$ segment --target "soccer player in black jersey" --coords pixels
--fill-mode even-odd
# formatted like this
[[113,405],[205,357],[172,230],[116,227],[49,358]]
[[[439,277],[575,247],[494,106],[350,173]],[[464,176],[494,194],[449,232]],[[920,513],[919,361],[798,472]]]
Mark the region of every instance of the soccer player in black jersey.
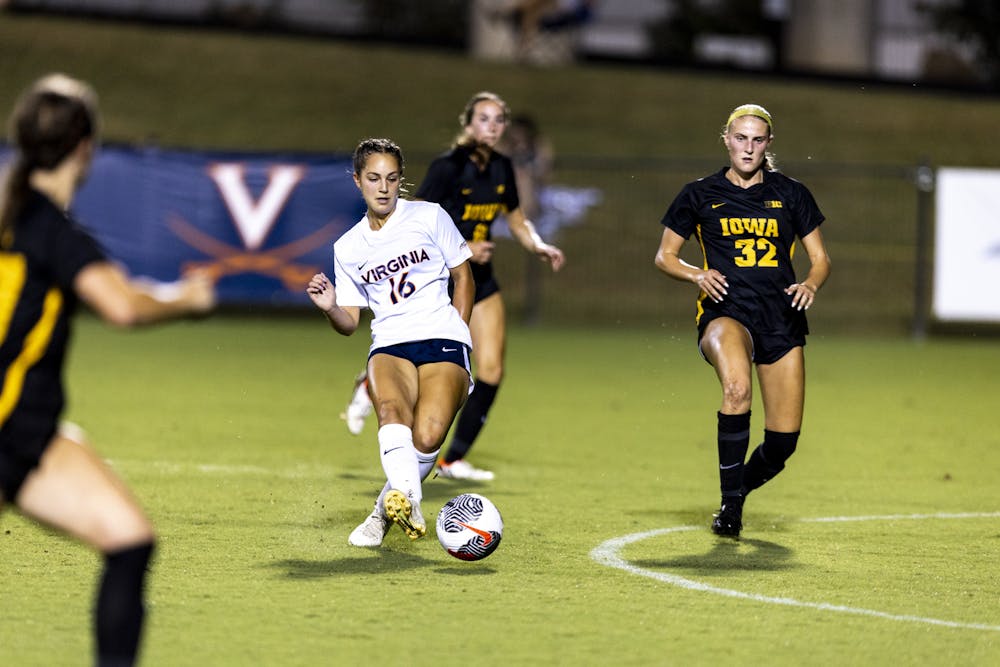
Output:
[[62,75],[51,75],[39,80],[21,97],[11,117],[11,140],[17,152],[6,174],[0,212],[0,422],[0,508],[11,503],[25,516],[80,540],[105,555],[105,567],[99,583],[94,610],[97,665],[131,665],[136,658],[144,617],[144,580],[154,543],[153,527],[120,479],[87,443],[80,428],[58,422],[64,405],[63,366],[69,338],[71,318],[80,299],[110,324],[127,327],[210,310],[215,302],[214,286],[204,277],[194,277],[167,287],[134,283],[65,212],[86,173],[96,146],[98,118],[95,93],[86,84]]
[[[437,469],[439,476],[456,479],[491,480],[493,472],[474,467],[465,458],[484,425],[504,374],[506,323],[505,306],[493,272],[492,259],[495,245],[491,238],[491,226],[498,217],[504,216],[512,234],[522,246],[558,271],[566,259],[560,249],[543,241],[521,208],[512,164],[509,158],[494,150],[510,119],[509,107],[497,94],[480,91],[470,99],[459,118],[462,131],[450,150],[432,162],[414,198],[438,203],[445,209],[458,227],[473,253],[470,263],[476,286],[475,301],[470,322],[475,372],[475,387],[458,418],[452,439]],[[364,415],[370,409],[362,375],[358,381],[353,399],[344,415],[352,432],[360,431],[362,421],[353,415]]]
[[416,194],[417,198],[439,203],[451,216],[473,251],[471,264],[476,285],[475,302],[470,323],[473,342],[473,357],[476,374],[475,387],[458,418],[453,436],[438,468],[439,475],[459,479],[492,479],[492,473],[472,466],[465,459],[486,420],[504,373],[506,327],[504,302],[493,272],[492,259],[495,245],[491,238],[491,225],[498,216],[504,216],[515,239],[529,252],[548,262],[556,272],[566,261],[561,250],[543,241],[521,208],[512,164],[509,158],[494,149],[510,121],[510,112],[505,102],[493,92],[479,92],[470,99],[459,118],[463,130],[450,151],[433,161]]
[[[731,165],[685,186],[672,203],[661,221],[665,228],[655,260],[656,266],[670,277],[699,286],[696,319],[700,352],[714,368],[723,392],[717,423],[721,505],[711,528],[718,535],[738,537],[742,528],[742,513],[745,496],[778,474],[795,450],[803,418],[805,374],[803,349],[808,331],[805,313],[830,274],[831,264],[820,229],[824,218],[807,187],[777,171],[769,149],[774,136],[771,115],[760,105],[748,104],[736,108],[728,118],[722,134]],[[765,414],[763,442],[745,459],[749,447],[753,365],[756,369]],[[694,233],[705,256],[702,268],[694,266],[678,257],[683,244]],[[797,281],[791,259],[797,238],[808,255],[810,266],[806,279]]]

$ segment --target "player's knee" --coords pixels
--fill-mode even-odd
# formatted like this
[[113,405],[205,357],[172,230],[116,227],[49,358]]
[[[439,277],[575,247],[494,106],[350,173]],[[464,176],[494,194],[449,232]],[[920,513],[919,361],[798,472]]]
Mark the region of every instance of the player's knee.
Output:
[[436,451],[440,448],[444,438],[414,438],[414,447],[418,452],[426,454]]
[[752,398],[752,388],[751,384],[743,379],[735,379],[722,381],[723,402],[727,409],[723,411],[734,414],[742,413],[749,410]]
[[135,541],[112,546],[106,549],[102,549],[102,553],[107,557],[114,557],[115,555],[132,551],[141,552],[145,554],[143,561],[143,567],[145,567],[151,555],[156,548],[158,540],[155,534],[151,531],[146,537]]
[[92,529],[95,546],[101,551],[107,553],[131,547],[137,545],[155,542],[155,533],[151,521],[137,508],[130,508],[108,513],[98,519]]
[[477,366],[475,374],[477,380],[493,385],[499,385],[503,379],[504,375],[504,367],[502,361],[498,360],[492,363],[485,363]]
[[378,400],[376,404],[376,410],[380,424],[390,424],[395,423],[410,424],[412,411],[405,407],[401,401],[394,399],[387,400]]
[[448,425],[434,420],[426,420],[415,426],[413,434],[413,442],[415,449],[423,453],[429,453],[438,450],[443,442],[447,433]]

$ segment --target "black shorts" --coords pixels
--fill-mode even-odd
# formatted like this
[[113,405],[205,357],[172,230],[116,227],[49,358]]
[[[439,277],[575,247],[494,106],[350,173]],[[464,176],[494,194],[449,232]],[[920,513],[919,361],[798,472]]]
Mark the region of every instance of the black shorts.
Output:
[[729,317],[740,322],[750,335],[752,343],[751,360],[757,364],[768,364],[775,363],[795,347],[804,347],[806,343],[805,335],[792,332],[758,332],[751,326],[730,315],[721,314],[712,314],[705,312],[699,321],[697,339],[699,350],[704,358],[704,354],[701,348],[701,341],[708,323],[719,317]]
[[492,263],[480,264],[470,263],[475,284],[475,290],[474,303],[477,303],[490,296],[500,291],[500,287],[493,273]]
[[468,392],[470,395],[474,387],[470,362],[470,349],[468,345],[447,339],[431,339],[420,341],[403,343],[382,347],[371,351],[368,358],[378,354],[385,354],[408,360],[417,367],[428,363],[451,362],[464,368],[469,378]]
[[[477,277],[474,271],[474,304],[479,302],[492,295],[500,291],[500,286],[491,272],[485,277]],[[454,283],[449,280],[449,296],[453,296]]]
[[378,348],[370,352],[369,359],[376,354],[386,354],[408,360],[418,367],[427,363],[450,362],[462,367],[471,374],[471,370],[469,358],[470,349],[467,345],[448,339],[431,339],[427,340],[402,343]]
[[474,303],[477,303],[494,294],[500,291],[500,287],[495,278],[491,277],[488,280],[482,283],[477,282],[475,286],[475,292]]
[[8,423],[0,434],[0,492],[5,502],[14,502],[26,478],[38,465],[44,453],[52,441],[56,431],[55,423],[45,432],[28,432],[15,428],[13,424]]

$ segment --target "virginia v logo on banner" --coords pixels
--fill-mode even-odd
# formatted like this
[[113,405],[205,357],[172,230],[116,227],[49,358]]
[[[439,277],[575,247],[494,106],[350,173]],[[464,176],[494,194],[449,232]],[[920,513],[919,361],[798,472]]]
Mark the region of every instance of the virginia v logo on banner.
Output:
[[350,176],[350,157],[303,154],[256,154],[167,151],[151,148],[136,149],[111,146],[102,148],[72,208],[78,220],[95,234],[114,258],[124,263],[131,273],[169,281],[194,268],[207,270],[217,278],[222,303],[305,304],[304,286],[316,271],[332,271],[332,243],[364,214],[364,204]]
[[267,183],[259,199],[255,202],[245,180],[246,168],[243,163],[223,163],[209,166],[208,173],[216,184],[247,249],[258,250],[286,204],[294,189],[305,175],[307,169],[298,165],[277,165],[270,167]]

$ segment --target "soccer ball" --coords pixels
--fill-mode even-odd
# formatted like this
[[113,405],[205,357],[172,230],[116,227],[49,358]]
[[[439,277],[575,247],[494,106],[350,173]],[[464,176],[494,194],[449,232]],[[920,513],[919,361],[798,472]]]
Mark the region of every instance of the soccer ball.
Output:
[[503,531],[503,523],[501,515],[491,501],[481,495],[470,493],[464,493],[449,500],[441,509],[437,516],[436,531],[438,539],[445,551],[456,558],[468,561],[476,561],[485,558],[494,552],[500,543]]

